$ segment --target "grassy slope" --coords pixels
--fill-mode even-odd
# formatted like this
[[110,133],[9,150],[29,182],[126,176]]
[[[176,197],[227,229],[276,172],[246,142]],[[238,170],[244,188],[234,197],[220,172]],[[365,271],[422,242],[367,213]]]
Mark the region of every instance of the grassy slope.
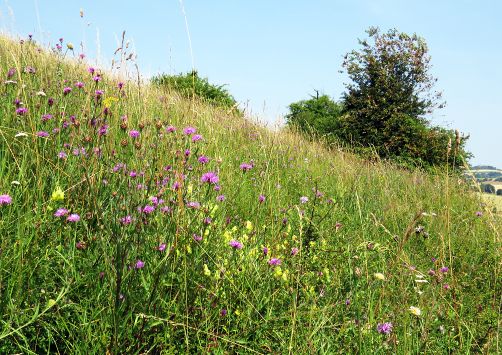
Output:
[[[211,349],[244,352],[362,352],[386,351],[402,353],[456,351],[499,352],[500,300],[500,224],[487,210],[481,218],[476,216],[481,201],[458,179],[406,172],[384,163],[367,163],[343,152],[329,151],[290,132],[275,133],[204,104],[180,99],[177,95],[126,81],[123,97],[114,78],[105,73],[101,82],[94,84],[84,65],[62,61],[61,57],[35,51],[33,46],[0,39],[0,74],[5,79],[8,68],[17,68],[13,84],[0,84],[0,193],[12,196],[13,204],[0,206],[0,315],[0,352],[104,352],[182,351],[199,352]],[[169,212],[138,213],[137,208],[150,204],[151,195],[164,199]],[[82,217],[76,224],[52,216],[62,206]],[[206,171],[218,172],[221,192],[199,180]],[[187,126],[195,126],[205,139],[194,143],[181,132]],[[377,333],[376,326],[385,321],[395,325],[390,336]],[[16,115],[14,99],[19,98],[29,110],[25,116]],[[63,87],[83,81],[86,88],[63,95]],[[52,201],[51,195],[58,185],[65,191],[64,201]],[[78,123],[52,133],[74,114]],[[232,238],[244,243],[242,250],[233,250],[228,244]],[[253,161],[254,168],[244,174],[238,165]],[[423,313],[418,318],[409,312],[409,306],[418,306]],[[96,130],[105,123],[109,126],[107,135],[100,137]],[[211,158],[207,166],[196,162],[201,153]],[[123,227],[119,218],[131,215],[134,222]],[[95,100],[94,89],[104,89],[104,100]],[[128,130],[141,130],[140,139],[129,138]],[[201,209],[187,208],[188,201],[200,201]],[[280,268],[268,264],[271,257],[281,259]],[[51,132],[47,139],[34,136],[40,130]],[[164,132],[168,124],[179,128],[175,134]],[[22,72],[27,65],[36,68],[35,75]],[[84,147],[87,155],[72,155],[73,150]],[[55,118],[42,123],[42,114],[52,113]],[[112,173],[116,164],[124,163],[128,168]],[[129,177],[130,170],[145,172],[143,176]],[[122,115],[127,115],[127,128],[120,128]],[[414,233],[419,224],[429,235]],[[134,268],[138,259],[146,263],[142,269]],[[61,149],[67,153],[67,159],[57,159]],[[374,278],[374,273],[384,273],[384,281]],[[106,102],[113,113],[102,114]],[[173,182],[181,183],[182,189],[172,190]],[[56,98],[53,107],[46,104],[49,97]],[[166,251],[157,250],[160,243],[167,243]],[[202,241],[196,242],[192,235],[203,235]],[[191,149],[191,156],[185,160],[185,149]],[[300,249],[296,256],[290,255],[293,247]],[[19,132],[26,132],[28,137],[14,137]],[[206,217],[213,218],[209,226],[203,222]],[[443,266],[450,268],[445,274],[438,270]],[[226,201],[215,201],[221,193]],[[310,199],[300,204],[301,195]],[[422,276],[428,283],[415,282]],[[47,96],[35,95],[42,89]],[[267,198],[259,204],[260,194]],[[136,188],[142,183],[148,190]]]

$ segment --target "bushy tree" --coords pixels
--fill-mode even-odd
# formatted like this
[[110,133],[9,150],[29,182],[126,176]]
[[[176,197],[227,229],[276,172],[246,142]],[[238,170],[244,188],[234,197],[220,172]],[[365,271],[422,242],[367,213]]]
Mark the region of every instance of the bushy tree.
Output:
[[447,161],[455,165],[462,166],[467,155],[464,149],[464,140],[453,131],[431,126],[426,117],[436,108],[441,108],[445,105],[441,100],[441,93],[434,91],[435,78],[430,74],[430,57],[425,41],[416,35],[407,35],[394,29],[382,34],[378,28],[370,28],[367,32],[370,39],[360,40],[361,49],[349,52],[345,57],[343,65],[351,81],[347,86],[347,91],[343,96],[344,114],[340,122],[340,135],[346,140],[361,146],[374,148],[380,156],[407,160],[423,166],[441,165]]
[[490,184],[482,184],[481,187],[482,192],[483,192],[491,194],[495,194],[496,190],[494,186]]
[[296,102],[289,105],[289,112],[286,116],[287,124],[298,129],[303,132],[326,136],[336,136],[339,128],[339,120],[342,110],[341,104],[334,102],[329,96],[325,95],[320,96],[317,94],[309,99]]
[[162,74],[151,79],[155,85],[161,85],[178,92],[185,97],[191,97],[194,95],[212,104],[226,108],[233,108],[237,110],[237,102],[224,86],[226,85],[217,85],[209,83],[208,79],[200,77],[197,71],[193,71],[185,74],[173,75]]

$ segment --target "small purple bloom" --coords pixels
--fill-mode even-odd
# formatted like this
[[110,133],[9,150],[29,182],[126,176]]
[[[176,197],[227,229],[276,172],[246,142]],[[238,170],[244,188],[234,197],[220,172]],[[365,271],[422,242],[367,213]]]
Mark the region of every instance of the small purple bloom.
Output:
[[176,127],[175,127],[171,125],[170,125],[166,128],[166,132],[170,133],[174,133],[176,131]]
[[12,202],[12,197],[7,194],[3,194],[1,195],[0,196],[0,205],[10,205]]
[[69,211],[67,209],[63,208],[59,208],[59,210],[58,208],[54,214],[55,217],[62,217],[68,215]]
[[200,208],[200,203],[196,201],[189,201],[191,202],[187,202],[186,206],[189,208],[198,209]]
[[300,197],[300,203],[304,204],[308,202],[309,201],[308,197],[304,196]]
[[267,247],[263,247],[263,249],[262,250],[264,255],[268,255],[269,249]]
[[44,114],[42,117],[42,121],[45,122],[46,122],[52,119],[53,117],[53,115],[49,114]]
[[122,90],[124,86],[124,82],[119,82],[117,85],[118,89],[121,90]]
[[196,129],[193,127],[187,127],[183,130],[184,134],[188,135],[192,135],[192,134],[196,133]]
[[225,196],[223,195],[218,195],[216,198],[216,199],[218,202],[222,202],[225,201]]
[[142,210],[143,213],[147,214],[151,214],[153,211],[154,213],[155,207],[150,205],[146,205]]
[[193,234],[193,239],[198,242],[202,241],[202,236],[195,234]]
[[121,218],[120,221],[123,225],[127,225],[131,224],[132,220],[132,217],[129,215],[126,216]]
[[209,162],[209,158],[203,155],[198,158],[198,162],[202,164],[207,164]]
[[212,220],[210,217],[205,217],[203,221],[203,223],[207,225],[211,224]]
[[222,310],[221,308],[220,315],[223,317],[227,315],[227,311],[224,307]]
[[240,166],[240,169],[245,172],[250,170],[254,167],[250,164],[246,163],[242,163]]
[[108,127],[108,125],[104,125],[99,128],[98,133],[99,136],[103,136],[107,134],[108,132],[109,125]]
[[482,217],[483,213],[481,211],[477,211],[476,214],[477,217]]
[[104,93],[104,91],[102,90],[95,90],[95,95],[97,99],[101,98],[101,97]]
[[67,158],[67,154],[63,151],[60,151],[58,154],[58,158],[61,159],[65,159]]
[[143,260],[138,259],[135,264],[135,268],[138,269],[142,269],[144,267],[145,263],[146,262],[141,261]]
[[385,334],[387,335],[391,333],[393,326],[394,325],[390,322],[386,322],[384,323],[379,323],[377,326],[377,331],[381,334]]
[[39,137],[44,138],[49,137],[49,133],[45,131],[39,131],[35,134]]
[[299,249],[295,247],[294,246],[291,250],[291,255],[293,256],[297,255],[297,254],[299,251]]
[[219,177],[213,172],[208,172],[204,174],[203,174],[201,178],[201,182],[205,182],[209,184],[217,184],[219,181]]
[[101,81],[101,77],[102,76],[98,75],[94,77],[93,76],[93,81],[97,83],[97,82]]
[[76,222],[80,221],[80,216],[77,214],[71,214],[67,217],[67,221],[70,222]]
[[444,266],[440,268],[440,272],[443,273],[447,273],[449,270],[449,268]]
[[283,262],[280,259],[276,258],[271,258],[268,262],[269,265],[276,266],[280,265]]
[[428,270],[428,275],[433,276],[437,275],[436,274],[435,270],[431,269]]
[[76,87],[80,89],[84,87],[84,83],[79,81],[80,82],[76,82],[75,84],[75,88]]
[[22,116],[26,114],[27,114],[28,110],[28,109],[24,107],[19,107],[21,108],[16,109],[16,113],[17,115]]
[[133,138],[138,138],[140,136],[140,132],[136,130],[133,130],[129,131],[129,136]]
[[65,87],[63,90],[63,94],[65,95],[69,94],[72,90],[72,88],[70,87]]
[[243,248],[243,244],[240,242],[234,239],[233,239],[229,242],[229,246],[230,246],[235,249],[241,249]]
[[261,203],[265,202],[266,198],[264,195],[260,195],[258,199],[259,201],[259,203]]
[[198,134],[196,134],[192,136],[192,142],[196,142],[197,141],[202,140],[202,135]]
[[161,243],[158,247],[157,249],[161,252],[164,252],[166,248],[166,244],[165,243]]
[[449,290],[450,289],[450,285],[447,283],[446,282],[443,286],[443,287],[445,290]]

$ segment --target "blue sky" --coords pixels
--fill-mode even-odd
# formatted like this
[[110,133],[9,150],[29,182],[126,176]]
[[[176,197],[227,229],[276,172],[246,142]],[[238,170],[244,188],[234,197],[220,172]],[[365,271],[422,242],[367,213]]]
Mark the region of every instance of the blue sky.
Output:
[[[340,72],[343,54],[358,47],[356,39],[365,37],[365,30],[370,26],[378,26],[384,30],[395,27],[401,31],[418,34],[426,39],[432,56],[433,74],[439,79],[436,88],[442,91],[448,107],[434,113],[433,122],[471,135],[467,148],[475,154],[473,164],[490,164],[502,168],[502,48],[499,44],[502,37],[502,0],[424,0],[420,1],[376,0],[331,1],[313,0],[290,0],[286,1],[260,0],[245,1],[231,0],[183,0],[191,37],[194,65],[201,75],[218,84],[225,84],[234,97],[261,119],[271,124],[283,122],[281,118],[290,103],[306,98],[316,90],[339,99],[348,79]],[[186,72],[192,68],[192,59],[180,0],[105,0],[101,1],[41,0],[0,0],[0,30],[22,36],[33,33],[35,38],[43,43],[54,42],[60,37],[77,45],[83,41],[89,61],[99,55],[104,68],[108,67],[123,29],[138,57],[138,64],[143,75],[148,76],[162,72],[175,73]],[[84,10],[84,17],[80,19],[79,10]]]

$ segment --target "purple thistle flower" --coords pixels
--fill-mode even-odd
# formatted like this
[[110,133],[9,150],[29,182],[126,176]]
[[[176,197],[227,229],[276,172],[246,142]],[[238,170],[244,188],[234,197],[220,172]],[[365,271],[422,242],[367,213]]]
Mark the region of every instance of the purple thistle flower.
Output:
[[17,115],[22,116],[26,114],[27,114],[28,110],[28,109],[24,107],[19,107],[21,108],[17,108],[15,112],[16,112]]
[[449,270],[449,268],[444,266],[440,268],[440,272],[443,273],[447,273]]
[[233,239],[229,242],[229,246],[230,246],[235,249],[241,249],[243,248],[243,244],[240,242],[234,239]]
[[65,159],[67,158],[67,154],[63,151],[60,151],[58,154],[58,158],[61,159]]
[[242,163],[240,166],[240,169],[245,172],[250,170],[254,167],[250,164],[246,163]]
[[264,195],[260,195],[258,199],[259,201],[259,203],[261,203],[265,202],[266,198]]
[[147,214],[151,214],[153,211],[154,213],[155,207],[150,205],[146,205],[142,210],[143,213]]
[[44,114],[42,117],[42,121],[45,122],[52,119],[53,117],[53,115],[49,114]]
[[299,249],[295,247],[294,246],[291,250],[291,255],[293,256],[297,255],[297,254],[299,251]]
[[94,74],[95,70],[95,68],[91,67],[90,66],[87,70],[90,74]]
[[217,184],[219,181],[219,177],[213,172],[208,172],[204,174],[203,174],[201,178],[201,182],[205,182],[209,184]]
[[443,289],[448,290],[450,289],[450,285],[447,283],[446,282],[443,286]]
[[391,333],[393,326],[394,325],[390,322],[386,322],[384,323],[379,323],[377,326],[377,331],[381,334],[385,334],[387,335]]
[[211,224],[212,220],[211,217],[206,217],[203,219],[203,223],[207,225]]
[[220,315],[223,317],[227,315],[227,309],[223,308],[222,310],[221,308]]
[[65,208],[58,208],[54,213],[54,217],[61,217],[65,216],[70,212]]
[[124,82],[119,82],[117,85],[118,89],[121,90],[122,90],[124,86]]
[[185,156],[188,157],[190,156],[191,152],[189,149],[186,149],[184,153]]
[[193,239],[198,242],[202,241],[202,236],[195,234],[193,234]]
[[84,83],[79,81],[80,82],[76,82],[75,84],[75,88],[76,87],[80,89],[84,87]]
[[10,68],[7,73],[7,78],[10,78],[14,76],[16,72],[16,69],[14,68]]
[[121,218],[120,221],[123,225],[128,225],[132,223],[132,217],[129,215],[126,216]]
[[74,213],[75,214],[71,214],[67,217],[67,221],[70,222],[76,222],[80,221],[80,217],[79,215]]
[[55,98],[48,98],[48,102],[47,100],[48,106],[53,106],[55,100],[53,99]]
[[202,140],[202,135],[198,134],[196,134],[192,136],[192,142],[196,142],[197,141]]
[[0,196],[0,205],[10,205],[12,202],[12,197],[7,194],[3,194],[1,195]]
[[69,94],[72,90],[72,88],[70,87],[65,87],[63,90],[63,94],[65,95]]
[[80,250],[82,250],[86,248],[86,243],[82,241],[80,241],[76,243],[76,248]]
[[308,197],[304,196],[300,197],[300,203],[304,204],[308,202],[309,201]]
[[262,250],[264,255],[268,255],[269,249],[267,247],[263,247],[263,249]]
[[280,265],[283,262],[280,259],[276,258],[271,258],[268,262],[269,265],[276,266]]
[[197,209],[200,208],[200,203],[196,201],[191,201],[189,202],[185,205],[189,208]]
[[214,191],[220,192],[219,191],[221,190],[221,186],[219,185],[215,185],[214,187]]
[[174,133],[176,131],[176,127],[175,127],[171,125],[170,125],[166,128],[166,132],[170,133]]
[[433,276],[437,275],[436,274],[435,270],[431,269],[429,269],[428,274],[428,275]]
[[129,136],[132,138],[138,138],[140,136],[140,132],[136,130],[133,130],[129,131]]
[[44,138],[49,137],[49,133],[45,131],[40,131],[36,132],[36,135],[39,137]]
[[166,248],[166,244],[165,243],[161,243],[158,247],[157,249],[159,250],[157,251],[164,252]]
[[222,202],[225,201],[225,196],[223,195],[218,195],[216,198],[216,199],[218,202]]
[[184,134],[188,135],[192,135],[192,134],[196,133],[196,128],[192,127],[187,127],[183,130]]
[[97,83],[97,82],[101,81],[101,76],[99,75],[97,75],[93,77],[93,81]]
[[135,264],[135,269],[142,269],[144,267],[145,263],[146,262],[141,261],[143,260],[138,259]]
[[98,133],[99,136],[103,136],[107,134],[108,132],[109,125],[108,127],[108,125],[104,125],[99,128]]
[[198,162],[202,164],[207,164],[209,162],[209,158],[203,155],[198,158]]
[[482,217],[483,213],[481,211],[477,211],[476,214],[477,217]]
[[101,97],[104,93],[104,91],[102,90],[95,90],[95,93],[96,99],[102,98]]

